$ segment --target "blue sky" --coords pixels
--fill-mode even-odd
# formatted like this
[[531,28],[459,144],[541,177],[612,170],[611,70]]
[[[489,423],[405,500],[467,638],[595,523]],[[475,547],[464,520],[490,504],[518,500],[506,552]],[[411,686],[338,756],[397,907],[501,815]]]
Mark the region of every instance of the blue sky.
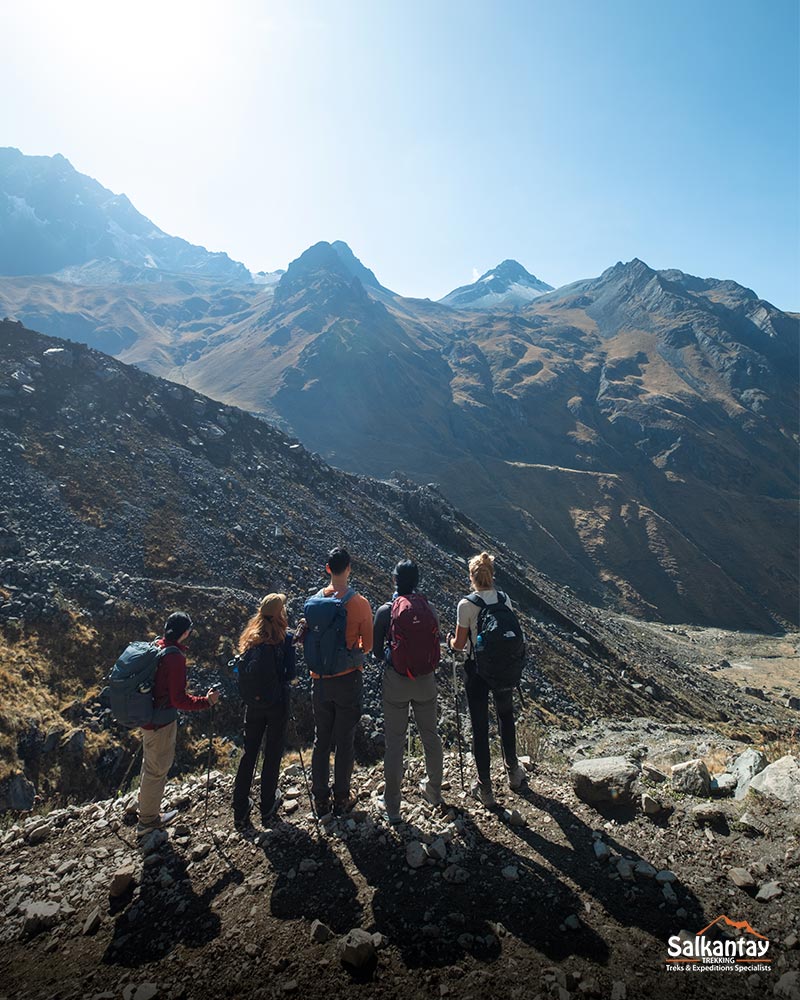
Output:
[[76,168],[121,192],[163,229],[237,258],[256,270],[280,268],[318,239],[345,239],[382,282],[404,294],[438,298],[509,256],[554,286],[597,274],[618,260],[638,256],[652,265],[741,281],[782,308],[800,309],[798,173],[798,9],[797,0],[668,0],[428,2],[306,2],[142,0],[135,5],[95,0],[31,0],[0,11],[4,53],[0,66],[0,89],[14,98],[0,103],[0,142],[30,153],[66,155]]

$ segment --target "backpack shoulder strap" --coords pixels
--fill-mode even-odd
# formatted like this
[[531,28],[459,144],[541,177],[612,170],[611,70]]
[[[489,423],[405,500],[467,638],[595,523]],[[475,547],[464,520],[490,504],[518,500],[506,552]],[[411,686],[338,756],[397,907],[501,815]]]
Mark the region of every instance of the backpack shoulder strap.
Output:
[[497,602],[499,604],[503,604],[508,605],[508,600],[506,594],[498,589],[497,594],[498,599]]
[[465,599],[480,609],[487,607],[486,602],[477,594],[470,594]]
[[355,591],[351,588],[349,586],[344,596],[340,599],[343,606],[346,605],[349,600],[355,595]]
[[182,655],[181,649],[175,645],[168,645],[162,648],[158,648],[157,658],[159,660],[169,653],[177,653]]

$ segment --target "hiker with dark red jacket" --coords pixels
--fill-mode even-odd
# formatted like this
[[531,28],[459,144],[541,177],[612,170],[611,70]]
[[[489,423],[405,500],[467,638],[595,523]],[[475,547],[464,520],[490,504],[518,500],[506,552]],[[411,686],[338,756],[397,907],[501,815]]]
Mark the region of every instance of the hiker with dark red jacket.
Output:
[[281,799],[278,784],[280,765],[285,746],[285,737],[290,707],[289,685],[295,676],[294,635],[289,631],[285,594],[271,593],[263,598],[256,612],[247,623],[239,639],[239,657],[238,669],[239,691],[245,704],[244,751],[236,775],[233,794],[234,825],[241,832],[250,827],[250,815],[253,803],[249,795],[259,750],[264,743],[259,800],[261,820],[265,825],[276,815]]
[[205,697],[191,696],[187,691],[186,643],[193,627],[190,617],[182,612],[173,612],[167,619],[163,636],[154,644],[163,649],[169,647],[173,650],[160,658],[155,676],[153,690],[153,721],[143,727],[143,757],[139,793],[139,821],[136,833],[141,836],[172,823],[178,810],[161,813],[161,803],[168,773],[174,761],[176,740],[178,711],[201,711],[217,703],[220,694],[210,689]]
[[350,790],[354,759],[355,732],[362,713],[363,666],[365,657],[372,649],[373,637],[372,611],[368,601],[349,586],[351,559],[346,549],[338,546],[329,552],[325,571],[330,575],[330,583],[306,601],[304,608],[303,636],[304,656],[312,677],[312,703],[315,725],[315,735],[312,759],[312,789],[317,816],[330,812],[330,752],[335,744],[333,811],[338,815],[348,812],[355,803]]
[[443,750],[438,732],[437,689],[435,671],[439,661],[439,618],[423,594],[417,593],[419,570],[414,562],[405,559],[396,565],[393,576],[395,588],[394,597],[377,611],[374,622],[374,655],[384,663],[382,691],[384,716],[385,749],[384,768],[385,777],[384,808],[388,821],[395,824],[401,820],[401,787],[404,769],[404,753],[410,705],[424,749],[427,777],[419,786],[423,798],[434,806],[442,805]]

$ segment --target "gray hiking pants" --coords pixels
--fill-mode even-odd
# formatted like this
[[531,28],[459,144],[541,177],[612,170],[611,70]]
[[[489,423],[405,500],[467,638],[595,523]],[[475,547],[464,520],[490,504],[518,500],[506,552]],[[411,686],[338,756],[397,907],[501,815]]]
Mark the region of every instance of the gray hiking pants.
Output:
[[443,773],[443,756],[442,745],[437,728],[437,687],[434,673],[413,679],[401,675],[389,664],[384,666],[383,683],[383,699],[385,742],[385,759],[384,763],[385,783],[384,800],[387,812],[391,815],[399,815],[401,800],[401,787],[404,770],[404,754],[410,706],[423,744],[429,788],[435,796],[440,797]]

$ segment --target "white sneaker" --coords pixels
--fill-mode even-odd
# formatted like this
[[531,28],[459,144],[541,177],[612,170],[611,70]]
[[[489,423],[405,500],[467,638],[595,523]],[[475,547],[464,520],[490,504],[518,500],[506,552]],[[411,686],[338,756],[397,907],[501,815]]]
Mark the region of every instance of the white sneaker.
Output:
[[160,814],[159,818],[155,823],[146,824],[139,822],[136,829],[136,836],[140,838],[156,830],[162,829],[172,823],[178,815],[178,810],[174,809]]
[[485,806],[489,807],[496,804],[492,789],[491,782],[483,783],[479,780],[476,780],[471,787],[471,792],[473,796]]
[[387,809],[384,798],[380,797],[378,800],[378,804],[383,818],[391,825],[396,825],[403,822],[402,816],[398,811],[397,813],[391,812]]
[[441,793],[434,793],[431,787],[430,781],[427,778],[419,783],[419,791],[423,798],[431,805],[435,807],[440,806],[444,804],[444,800]]
[[509,769],[508,774],[508,781],[510,789],[514,790],[518,790],[527,784],[527,774],[525,770],[521,765],[517,764],[515,767]]

